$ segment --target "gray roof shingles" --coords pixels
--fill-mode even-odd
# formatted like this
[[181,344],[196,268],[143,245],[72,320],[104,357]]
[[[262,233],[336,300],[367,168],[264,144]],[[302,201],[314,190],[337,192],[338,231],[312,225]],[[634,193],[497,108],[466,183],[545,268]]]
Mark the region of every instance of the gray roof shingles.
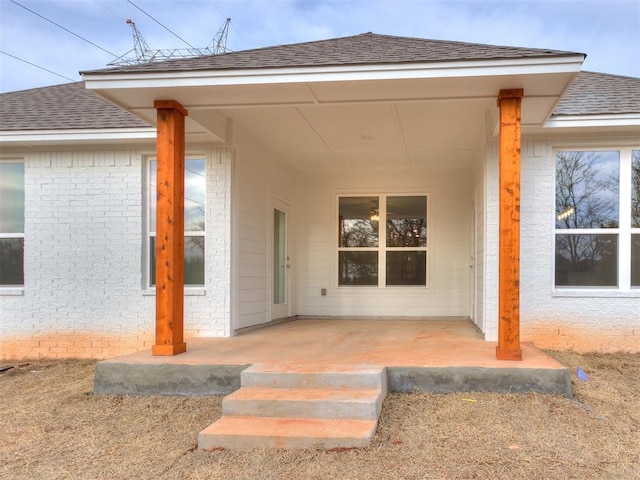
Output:
[[565,51],[489,45],[393,36],[368,33],[358,35],[318,41],[268,47],[222,54],[171,60],[82,72],[84,74],[100,74],[195,71],[210,70],[269,68],[304,67],[411,63],[528,58],[579,55],[583,54]]
[[144,127],[150,127],[149,124],[90,90],[86,90],[82,82],[71,83],[0,94],[0,131],[91,129],[131,128]]
[[[281,68],[306,66],[411,63],[579,55],[571,52],[485,45],[389,36],[368,33],[349,37],[258,49],[219,55],[182,59],[94,71],[101,73],[126,73],[257,68]],[[0,131],[90,129],[146,127],[150,125],[93,92],[85,89],[81,82],[0,94]],[[590,72],[580,72],[555,109],[553,116],[640,113],[640,79]]]
[[574,115],[594,115],[617,114],[640,113],[640,78],[627,77],[600,73],[583,71],[578,74],[557,105],[553,115],[557,116]]

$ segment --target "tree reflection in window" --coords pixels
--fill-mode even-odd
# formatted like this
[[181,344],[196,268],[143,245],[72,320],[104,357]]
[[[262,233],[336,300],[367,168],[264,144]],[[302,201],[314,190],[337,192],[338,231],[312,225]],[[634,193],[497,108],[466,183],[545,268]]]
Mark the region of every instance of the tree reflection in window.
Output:
[[618,235],[612,234],[556,234],[555,282],[557,286],[610,287],[617,287],[618,243]]
[[590,152],[575,151],[571,152],[559,152],[556,157],[556,228],[618,228],[618,221],[619,201],[618,197],[619,183],[619,152],[614,151]]
[[378,255],[377,251],[341,251],[339,254],[339,285],[377,286],[378,282]]
[[339,209],[340,247],[377,247],[379,243],[378,237],[379,223],[379,201],[378,197],[341,197],[339,203]]
[[[205,202],[206,194],[206,172],[204,159],[185,159],[184,191],[184,284],[192,286],[204,285],[205,255],[205,232],[206,226],[205,222],[206,214]],[[149,224],[150,246],[149,251],[150,257],[149,282],[150,286],[155,286],[155,245],[156,225],[157,165],[156,160],[151,160],[149,170]]]
[[632,228],[640,228],[640,150],[634,150],[632,153],[632,209],[631,215],[632,219]]
[[426,247],[426,196],[391,196],[387,198],[387,212],[386,231],[387,247]]
[[[605,234],[606,229],[618,228],[619,224],[619,152],[612,151],[589,152],[585,151],[570,151],[556,154],[556,229],[567,230],[566,234],[556,233],[556,286],[617,286],[618,234]],[[578,233],[586,229],[602,229],[604,234]]]
[[339,252],[339,285],[350,285],[373,286],[378,285],[378,253],[377,248],[379,244],[379,198],[375,195],[365,197],[340,197],[339,202],[339,247],[353,249],[353,250]]

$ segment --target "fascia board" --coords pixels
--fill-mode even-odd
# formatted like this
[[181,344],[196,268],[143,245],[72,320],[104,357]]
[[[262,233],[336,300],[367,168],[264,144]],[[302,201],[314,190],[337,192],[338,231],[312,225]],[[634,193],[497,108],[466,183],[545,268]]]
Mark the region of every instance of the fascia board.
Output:
[[114,142],[129,141],[152,140],[156,140],[156,129],[152,127],[145,128],[115,129],[82,129],[56,130],[8,131],[0,132],[0,143],[19,143],[24,144],[45,143],[49,144],[56,143],[66,143],[75,142],[79,143],[94,142]]
[[551,74],[556,73],[572,73],[579,72],[585,55],[571,55],[571,56],[499,60],[422,63],[418,64],[369,65],[312,67],[211,70],[203,70],[180,72],[158,72],[110,74],[88,73],[82,74],[87,89],[207,86],[321,82],[437,78],[477,77],[484,76]]
[[544,128],[564,128],[587,127],[623,127],[640,126],[640,113],[632,114],[617,114],[595,115],[566,115],[553,117],[545,123]]

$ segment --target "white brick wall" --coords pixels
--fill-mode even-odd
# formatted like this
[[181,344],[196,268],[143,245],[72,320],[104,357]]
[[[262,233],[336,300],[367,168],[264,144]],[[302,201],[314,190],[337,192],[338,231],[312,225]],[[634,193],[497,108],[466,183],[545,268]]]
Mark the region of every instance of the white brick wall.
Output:
[[[552,142],[545,140],[526,140],[522,141],[521,200],[521,287],[520,295],[521,339],[546,348],[568,348],[580,351],[598,350],[603,351],[627,350],[640,351],[640,316],[637,311],[640,300],[639,292],[626,293],[606,292],[577,293],[569,290],[554,292],[553,286],[554,264],[555,160]],[[488,144],[486,167],[486,234],[484,312],[486,320],[485,339],[497,341],[498,233],[498,175],[497,142]],[[571,144],[563,140],[563,145]]]
[[605,351],[626,350],[640,350],[640,316],[637,309],[640,304],[640,291],[630,293],[606,292],[579,293],[567,291],[553,293],[554,261],[555,159],[552,142],[541,140],[523,141],[522,154],[521,212],[522,216],[521,247],[521,328],[523,341],[532,341],[543,347],[568,348],[580,351],[597,350]]
[[[135,150],[78,151],[35,152],[24,155],[25,165],[25,284],[22,296],[0,294],[0,323],[4,337],[0,347],[0,356],[107,356],[148,347],[153,343],[155,298],[143,290],[143,217],[142,152]],[[207,153],[207,253],[206,290],[205,295],[187,296],[185,300],[185,335],[230,335],[230,261],[228,253],[230,244],[230,170],[231,151],[220,150]]]
[[498,147],[497,140],[490,140],[486,146],[485,173],[485,209],[483,235],[485,239],[484,252],[484,289],[482,293],[484,316],[484,336],[487,341],[497,341],[498,337],[498,275],[499,219],[499,190]]
[[[267,164],[258,147],[245,147],[237,160],[233,149],[201,149],[207,156],[207,184],[206,291],[185,297],[185,336],[231,336],[231,317],[245,314],[248,324],[268,321],[268,264],[267,259],[269,199],[275,194],[292,200],[292,250],[294,283],[292,312],[304,314],[465,315],[468,309],[467,273],[468,229],[449,223],[449,219],[469,218],[470,199],[459,197],[459,177],[432,173],[424,177],[357,173],[353,176],[297,175],[272,159]],[[155,297],[143,288],[143,152],[135,149],[15,152],[25,160],[25,285],[22,295],[6,295],[0,289],[0,328],[3,333],[0,356],[107,356],[148,347],[153,344]],[[524,139],[522,146],[521,325],[522,341],[532,341],[541,346],[587,350],[640,350],[640,326],[637,293],[579,294],[553,292],[554,155],[550,141]],[[332,223],[336,187],[343,191],[389,189],[405,186],[433,191],[433,231],[449,233],[432,239],[440,253],[433,280],[437,295],[404,295],[402,312],[397,311],[397,299],[346,294],[334,288],[331,264],[333,260]],[[474,179],[477,226],[476,241],[482,257],[476,260],[477,320],[488,340],[497,340],[498,234],[498,165],[496,140],[490,140],[486,147],[486,157]],[[232,177],[236,175],[236,220],[240,241],[232,240]],[[246,268],[238,274],[238,296],[232,304],[232,270]],[[248,244],[252,226],[260,241]],[[264,292],[257,303],[250,294],[255,290]],[[320,297],[320,288],[329,288],[330,296]],[[455,267],[456,275],[446,272],[447,265]],[[254,314],[249,309],[252,304],[260,306]],[[455,280],[454,296],[448,282]],[[236,248],[238,256],[229,255]]]

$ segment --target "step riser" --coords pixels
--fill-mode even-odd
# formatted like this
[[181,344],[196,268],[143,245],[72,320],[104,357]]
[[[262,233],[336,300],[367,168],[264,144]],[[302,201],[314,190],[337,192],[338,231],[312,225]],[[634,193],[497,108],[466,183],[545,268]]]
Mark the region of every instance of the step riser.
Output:
[[369,444],[377,428],[377,420],[302,419],[223,416],[221,419],[204,429],[198,436],[198,445],[200,450],[211,450],[219,448],[243,450],[257,448],[338,448],[361,447]]
[[370,373],[347,373],[335,372],[313,373],[285,372],[267,372],[253,371],[249,368],[241,373],[241,386],[246,387],[279,388],[321,388],[344,389],[383,389],[386,393],[386,373],[383,368],[380,372]]
[[370,444],[371,438],[362,438],[358,437],[350,438],[341,438],[337,439],[331,438],[287,437],[275,437],[277,436],[263,437],[238,435],[220,436],[209,436],[200,434],[198,437],[198,449],[207,451],[221,448],[232,450],[269,449],[324,449],[326,450],[334,448],[358,448],[365,447]]
[[283,371],[267,366],[253,366],[243,371],[241,377],[241,389],[224,398],[222,408],[222,417],[198,434],[198,448],[202,450],[221,448],[239,450],[262,448],[290,449],[295,448],[355,448],[368,446],[375,432],[383,401],[387,391],[387,377],[385,368],[371,367],[349,369],[327,368],[323,371],[312,371],[305,367],[306,372],[295,366]]
[[367,419],[378,419],[382,406],[383,396],[381,392],[375,401],[358,402],[323,400],[313,401],[277,400],[235,400],[231,398],[225,398],[223,402],[222,415],[241,416],[248,415],[252,416],[269,417],[314,418]]

